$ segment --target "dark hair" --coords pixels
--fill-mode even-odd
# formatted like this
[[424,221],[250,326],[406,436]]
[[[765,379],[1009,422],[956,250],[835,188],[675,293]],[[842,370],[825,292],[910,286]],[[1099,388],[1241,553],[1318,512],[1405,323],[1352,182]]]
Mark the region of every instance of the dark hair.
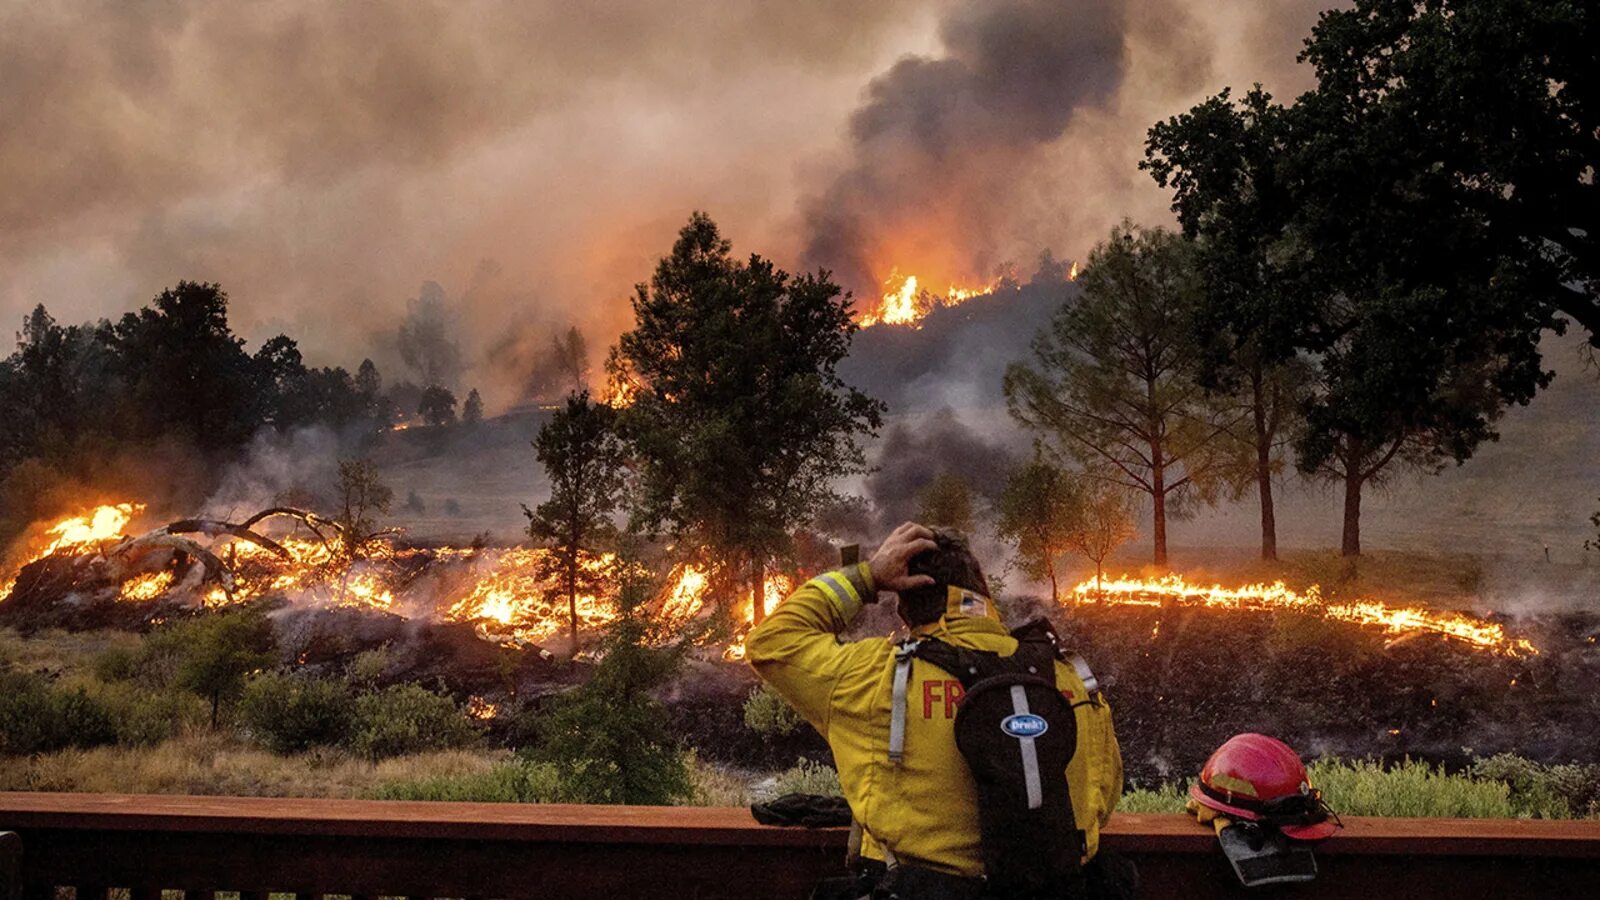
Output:
[[957,532],[935,529],[934,538],[937,548],[913,556],[908,564],[908,574],[932,576],[936,584],[899,592],[898,613],[905,622],[913,627],[936,621],[946,613],[949,586],[955,586],[988,596],[990,589],[978,561],[971,551],[966,538]]

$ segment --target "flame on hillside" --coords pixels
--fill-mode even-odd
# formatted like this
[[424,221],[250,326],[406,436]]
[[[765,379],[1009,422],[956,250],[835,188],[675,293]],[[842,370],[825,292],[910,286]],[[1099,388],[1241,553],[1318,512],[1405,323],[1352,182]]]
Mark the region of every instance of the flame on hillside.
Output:
[[860,324],[864,327],[880,324],[919,326],[920,321],[934,309],[943,306],[956,306],[972,298],[992,293],[997,287],[996,282],[983,286],[971,286],[949,285],[943,294],[934,294],[916,274],[902,274],[897,267],[883,283],[885,289],[876,308],[861,317]]
[[[911,273],[904,273],[896,266],[883,283],[883,291],[877,304],[858,319],[862,328],[880,324],[908,326],[920,329],[922,320],[936,308],[958,306],[974,298],[994,294],[1005,283],[999,278],[984,284],[965,284],[949,283],[942,293],[937,291],[930,280]],[[1073,261],[1065,274],[1068,280],[1077,280],[1079,273],[1078,263]]]
[[1537,655],[1538,651],[1528,640],[1508,637],[1502,625],[1455,611],[1392,606],[1376,600],[1327,600],[1316,585],[1298,593],[1280,582],[1231,588],[1193,584],[1176,574],[1154,579],[1123,578],[1085,581],[1071,589],[1076,602],[1087,604],[1154,606],[1170,605],[1230,610],[1294,612],[1378,629],[1401,640],[1428,634],[1436,634],[1507,656]]

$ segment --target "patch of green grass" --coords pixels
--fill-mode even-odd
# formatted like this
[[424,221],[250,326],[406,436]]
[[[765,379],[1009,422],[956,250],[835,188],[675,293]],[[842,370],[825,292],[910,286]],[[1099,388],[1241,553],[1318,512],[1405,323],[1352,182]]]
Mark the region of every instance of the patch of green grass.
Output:
[[530,803],[555,802],[561,797],[560,773],[554,765],[514,759],[481,771],[403,779],[386,782],[365,794],[370,799],[393,800]]
[[1173,784],[1164,784],[1152,789],[1137,788],[1124,792],[1117,805],[1117,811],[1129,813],[1183,813],[1188,796],[1187,792]]

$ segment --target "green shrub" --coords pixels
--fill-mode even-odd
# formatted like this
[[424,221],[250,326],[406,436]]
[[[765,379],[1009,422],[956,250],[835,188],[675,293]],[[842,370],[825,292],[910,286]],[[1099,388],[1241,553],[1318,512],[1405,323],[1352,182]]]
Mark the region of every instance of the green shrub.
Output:
[[807,759],[801,759],[795,766],[777,776],[774,788],[774,797],[792,793],[831,796],[842,796],[842,790],[836,770],[829,765]]
[[557,766],[518,759],[497,766],[486,772],[391,781],[381,785],[367,795],[372,799],[397,800],[540,803],[545,802],[559,802],[562,797],[560,771]]
[[[1386,766],[1378,761],[1324,758],[1308,766],[1311,780],[1323,793],[1331,808],[1341,815],[1460,818],[1563,818],[1600,815],[1600,765],[1543,765],[1508,753],[1477,760],[1466,773],[1453,774],[1422,761],[1408,760]],[[1116,809],[1128,813],[1182,811],[1188,796],[1180,785],[1167,784],[1151,789],[1132,789],[1123,794]]]
[[146,641],[143,663],[151,680],[162,686],[169,684],[191,691],[207,700],[211,708],[211,725],[215,727],[225,706],[240,697],[248,675],[271,664],[275,645],[273,631],[265,616],[256,609],[243,608],[176,622],[151,635]]
[[1509,789],[1511,801],[1519,816],[1537,818],[1600,817],[1600,765],[1588,764],[1545,765],[1508,753],[1475,760],[1469,771],[1474,778],[1505,783]]
[[376,685],[390,665],[391,657],[386,646],[365,651],[356,655],[348,666],[346,673],[347,681],[361,688],[369,688]]
[[414,684],[400,684],[357,698],[351,744],[354,750],[373,759],[427,751],[460,748],[473,743],[479,735],[473,724],[451,700]]
[[94,658],[93,669],[95,676],[104,682],[114,682],[131,680],[140,674],[143,652],[142,647],[119,645],[108,648]]
[[1386,768],[1379,762],[1368,760],[1344,761],[1322,758],[1309,767],[1312,783],[1321,789],[1329,805],[1341,815],[1369,816],[1468,818],[1510,818],[1516,816],[1506,784],[1493,781],[1476,781],[1465,775],[1452,775],[1423,761],[1407,760]]
[[95,701],[104,707],[109,714],[117,745],[150,746],[176,736],[185,728],[198,725],[206,720],[205,703],[187,692],[150,690],[130,681],[103,682],[93,681],[85,684],[84,688]]
[[338,745],[350,738],[356,713],[356,700],[343,682],[278,674],[266,674],[252,679],[245,688],[240,703],[240,716],[247,728],[268,748],[280,753],[300,752],[315,746]]
[[562,798],[569,802],[662,805],[692,797],[694,788],[686,757],[669,731],[666,715],[651,693],[679,667],[682,648],[660,649],[652,646],[652,625],[639,613],[639,606],[653,594],[653,589],[628,566],[619,567],[619,616],[606,629],[602,658],[589,682],[549,701],[535,721],[538,741],[529,758],[562,767]]
[[745,725],[762,736],[774,737],[792,734],[805,725],[805,721],[791,705],[768,687],[763,685],[752,690],[743,707],[743,716]]
[[64,688],[53,685],[41,676],[29,673],[0,672],[0,753],[13,755],[55,751],[68,747],[86,748],[112,743],[117,739],[112,715],[105,705],[81,687]]

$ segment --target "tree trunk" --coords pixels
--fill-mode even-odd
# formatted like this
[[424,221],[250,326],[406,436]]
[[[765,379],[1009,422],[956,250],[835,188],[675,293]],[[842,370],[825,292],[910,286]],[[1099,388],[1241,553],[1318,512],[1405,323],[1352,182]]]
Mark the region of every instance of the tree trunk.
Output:
[[570,646],[569,659],[575,659],[579,648],[578,639],[578,615],[576,605],[576,571],[577,565],[575,559],[568,564],[566,584],[569,605],[570,627]]
[[1262,536],[1261,543],[1261,555],[1263,560],[1276,561],[1278,557],[1271,466],[1272,437],[1267,426],[1267,412],[1265,406],[1263,376],[1258,366],[1253,378],[1253,408],[1256,444],[1256,463]]
[[1165,497],[1166,493],[1164,463],[1161,443],[1152,441],[1151,448],[1151,492],[1153,503],[1153,561],[1155,566],[1165,568],[1168,563],[1167,540],[1167,527]]
[[1342,555],[1346,557],[1356,557],[1360,555],[1360,524],[1361,494],[1363,483],[1359,465],[1349,465],[1345,475],[1345,489],[1342,546]]
[[752,600],[752,625],[758,625],[765,619],[765,588],[764,565],[761,561],[755,560],[752,564],[751,580]]
[[1052,604],[1060,605],[1060,597],[1055,566],[1053,557],[1047,560],[1047,567],[1051,588]]
[[210,722],[212,731],[215,731],[218,727],[220,703],[220,692],[214,692],[211,697],[211,717]]

